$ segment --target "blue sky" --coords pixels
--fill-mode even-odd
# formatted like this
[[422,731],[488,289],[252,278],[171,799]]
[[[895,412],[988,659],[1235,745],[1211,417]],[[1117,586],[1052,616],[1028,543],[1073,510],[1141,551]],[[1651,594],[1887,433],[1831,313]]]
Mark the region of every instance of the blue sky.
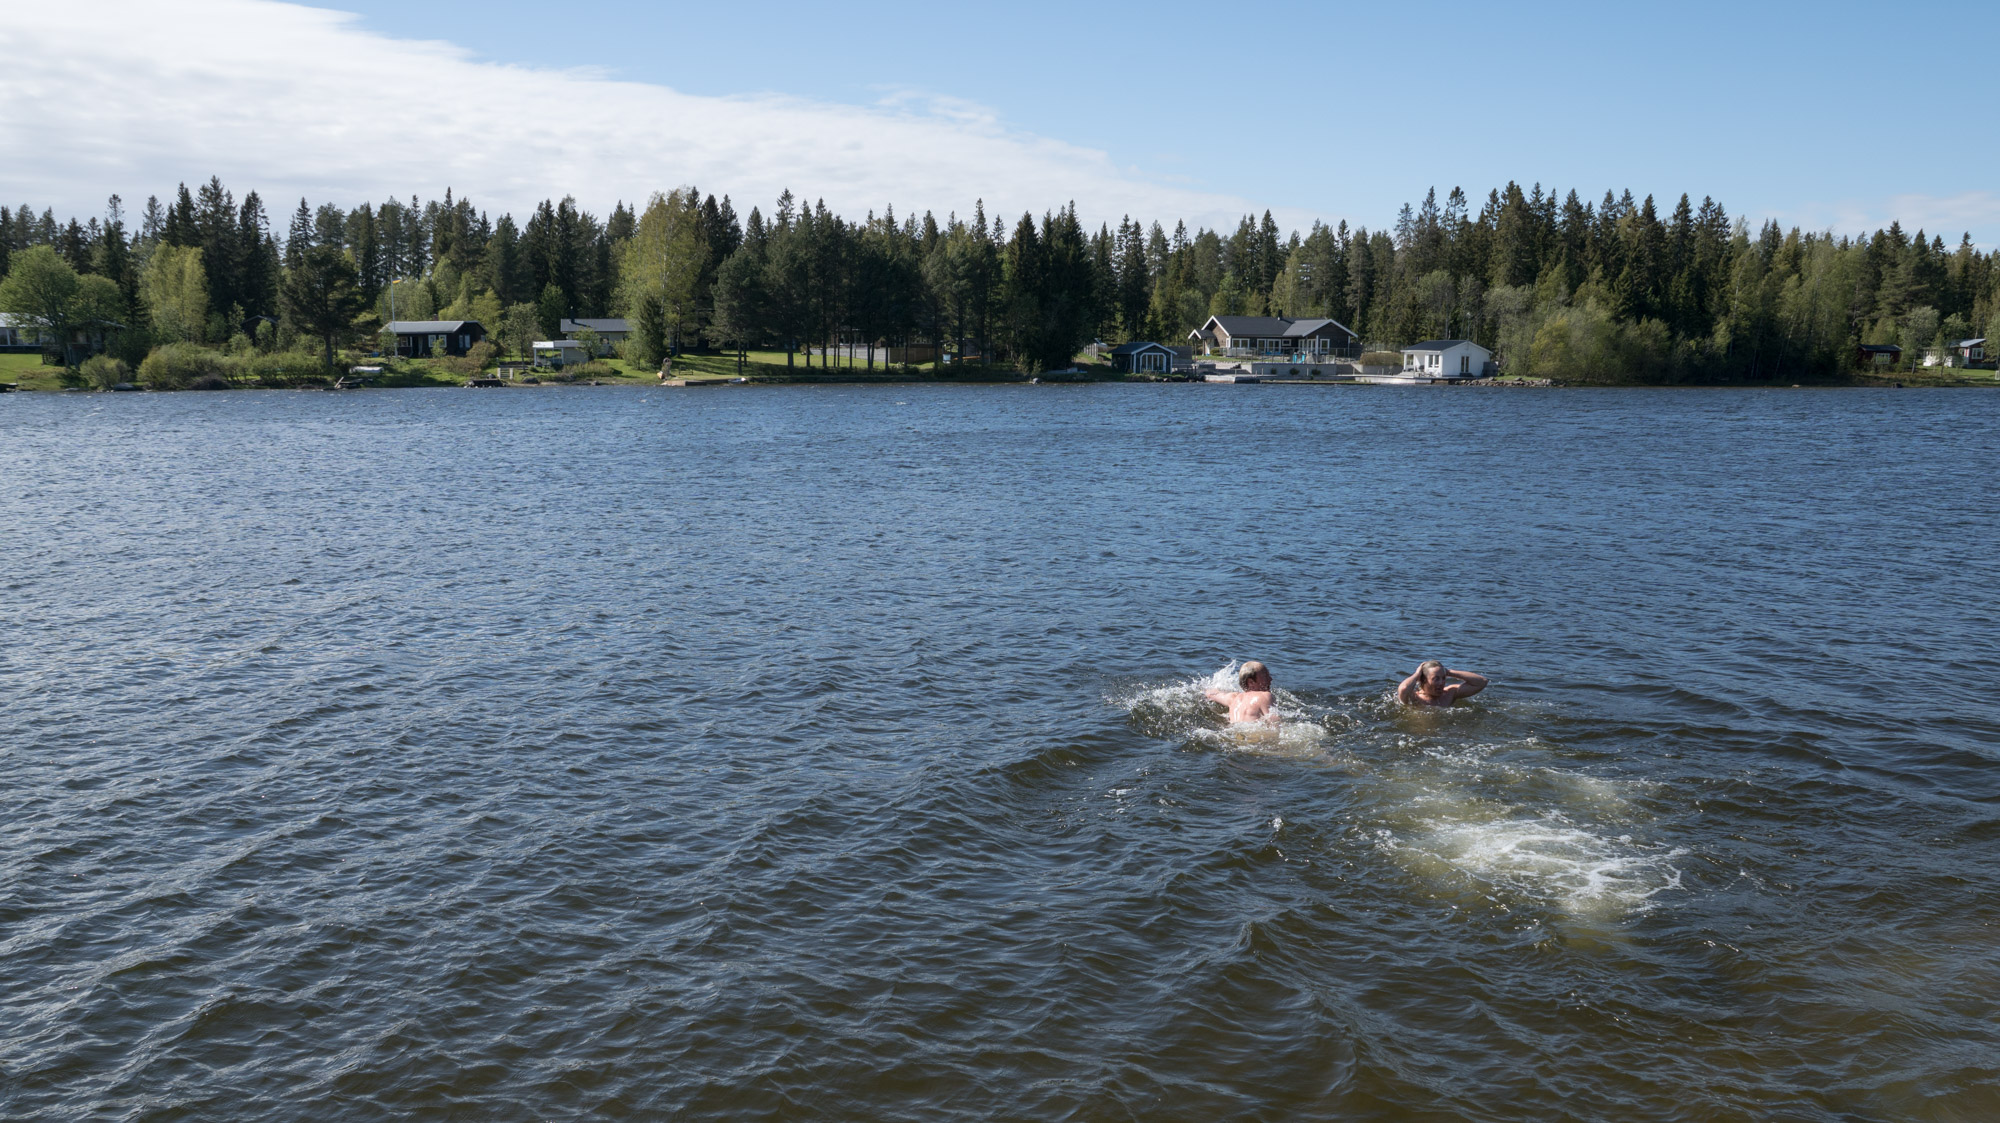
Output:
[[[1608,3],[1077,3],[824,5],[752,0],[726,4],[575,0],[560,7],[524,0],[353,0],[348,5],[380,31],[448,38],[492,59],[519,60],[530,45],[559,45],[547,62],[600,64],[621,75],[707,95],[769,90],[836,102],[869,103],[900,92],[963,99],[991,109],[1013,127],[1106,151],[1119,166],[1280,207],[1383,222],[1432,184],[1483,192],[1510,179],[1643,194],[1713,193],[1735,212],[1778,215],[1819,224],[1885,214],[1898,195],[1943,200],[2000,187],[2000,4]],[[1981,241],[2000,241],[2000,207],[1984,213]],[[1251,154],[1224,157],[1214,139],[1235,136]]]
[[[1076,199],[1087,220],[1116,222],[1121,213],[1220,224],[1244,210],[1273,209],[1288,227],[1319,218],[1381,226],[1432,185],[1483,194],[1511,179],[1583,191],[1713,195],[1734,213],[1853,233],[1901,216],[1907,225],[2000,246],[1999,4],[1302,4],[938,4],[642,3],[629,0],[337,0],[304,8],[263,0],[73,0],[0,20],[11,80],[0,86],[0,144],[55,157],[0,165],[0,198],[89,212],[113,189],[134,200],[213,173],[271,197],[342,201],[454,188],[500,210],[571,192],[595,210],[684,182],[758,203],[785,186],[843,209],[968,210],[976,197],[1011,215]],[[80,26],[93,49],[72,51]]]

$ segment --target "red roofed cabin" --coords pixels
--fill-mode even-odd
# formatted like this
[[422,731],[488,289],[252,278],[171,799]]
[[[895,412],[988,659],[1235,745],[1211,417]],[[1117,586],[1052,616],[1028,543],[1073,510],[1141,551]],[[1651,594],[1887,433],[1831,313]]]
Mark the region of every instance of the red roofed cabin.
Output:
[[1902,348],[1894,344],[1861,344],[1858,349],[1857,361],[1861,366],[1874,365],[1891,365],[1901,360]]

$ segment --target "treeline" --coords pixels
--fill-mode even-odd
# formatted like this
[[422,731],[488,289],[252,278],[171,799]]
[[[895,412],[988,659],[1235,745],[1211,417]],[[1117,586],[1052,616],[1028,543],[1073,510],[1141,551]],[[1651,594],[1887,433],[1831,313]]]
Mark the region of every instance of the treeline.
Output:
[[372,338],[389,319],[478,319],[506,351],[555,335],[562,317],[627,316],[633,325],[625,357],[648,367],[678,348],[778,346],[811,362],[815,345],[928,343],[943,352],[1036,370],[1065,364],[1090,339],[1181,341],[1212,314],[1330,316],[1386,350],[1424,338],[1471,338],[1493,349],[1507,372],[1564,378],[1649,381],[1774,379],[1838,373],[1853,366],[1857,343],[1900,343],[1907,363],[1944,341],[2000,333],[2000,255],[1892,225],[1861,237],[1743,224],[1712,200],[1682,197],[1664,217],[1651,199],[1607,192],[1599,202],[1508,184],[1474,209],[1461,189],[1404,208],[1392,227],[1281,232],[1268,212],[1227,232],[1129,219],[1088,232],[1072,205],[1006,223],[985,214],[845,217],[783,194],[769,214],[684,187],[599,219],[568,198],[541,202],[523,223],[480,210],[464,197],[295,208],[281,239],[255,191],[240,201],[216,178],[129,218],[115,195],[103,217],[79,221],[0,206],[0,307],[64,339],[81,335],[134,359],[166,343],[266,352],[310,343],[325,354]]

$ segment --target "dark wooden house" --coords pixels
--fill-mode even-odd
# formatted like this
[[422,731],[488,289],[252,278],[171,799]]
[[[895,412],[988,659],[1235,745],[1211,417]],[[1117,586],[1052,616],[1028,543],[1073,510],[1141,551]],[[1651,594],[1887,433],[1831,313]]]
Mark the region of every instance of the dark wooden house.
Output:
[[461,320],[457,321],[391,321],[384,330],[395,335],[395,355],[407,358],[425,358],[437,356],[463,356],[473,346],[485,338],[484,327],[476,321]]

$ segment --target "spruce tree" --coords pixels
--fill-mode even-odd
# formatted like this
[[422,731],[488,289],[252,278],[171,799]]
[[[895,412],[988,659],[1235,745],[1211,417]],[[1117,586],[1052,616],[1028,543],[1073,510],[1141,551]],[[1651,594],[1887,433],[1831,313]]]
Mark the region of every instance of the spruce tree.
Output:
[[137,291],[137,278],[125,230],[121,199],[115,194],[108,199],[106,219],[100,236],[94,248],[93,271],[117,284],[128,308],[135,306]]
[[313,245],[300,252],[298,265],[287,269],[281,290],[281,302],[286,319],[299,333],[319,339],[323,344],[327,374],[333,374],[335,347],[352,328],[352,321],[363,308],[362,298],[352,264],[339,247],[331,245]]
[[286,269],[295,269],[301,266],[306,252],[315,244],[314,239],[315,230],[312,211],[303,196],[291,219],[284,248],[283,262]]

